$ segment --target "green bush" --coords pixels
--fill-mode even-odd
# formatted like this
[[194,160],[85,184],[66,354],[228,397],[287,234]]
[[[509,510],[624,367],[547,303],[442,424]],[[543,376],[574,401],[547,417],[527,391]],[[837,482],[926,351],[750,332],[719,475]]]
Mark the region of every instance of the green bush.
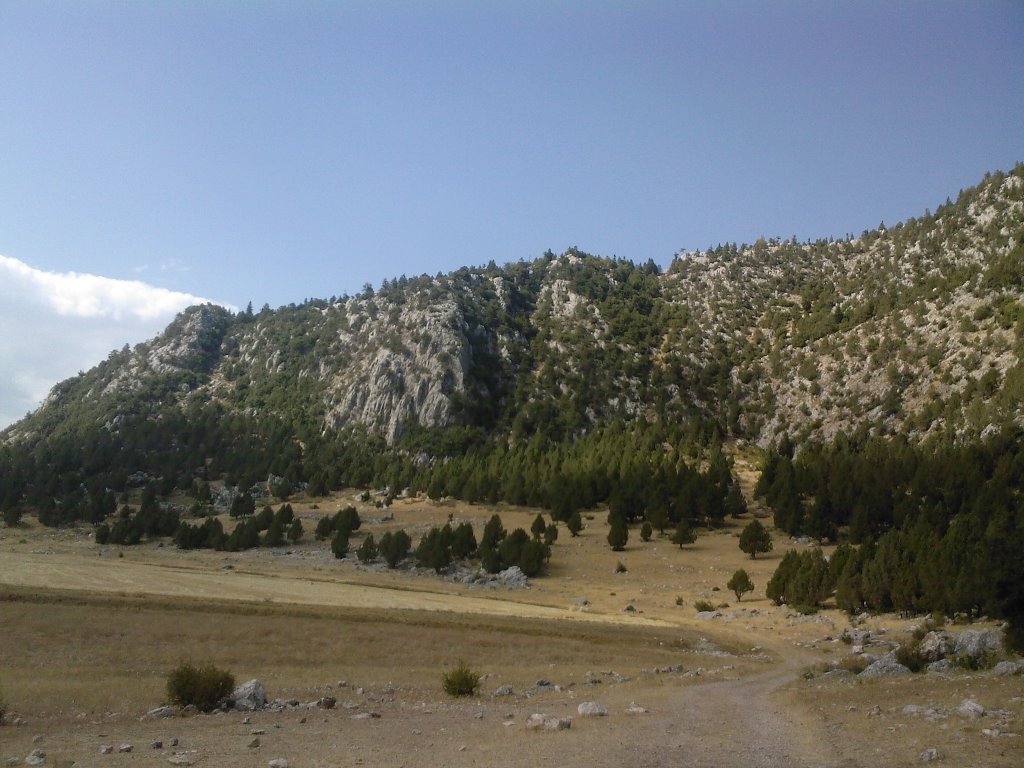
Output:
[[189,663],[185,663],[176,668],[169,674],[167,682],[167,694],[171,703],[182,707],[192,705],[201,711],[208,712],[219,706],[235,688],[235,681],[233,675],[212,665],[196,667]]
[[443,675],[442,682],[444,691],[453,697],[470,696],[475,695],[480,685],[481,678],[478,673],[470,669],[465,662],[460,661],[453,669]]
[[713,611],[715,608],[714,604],[706,600],[700,599],[694,602],[694,607],[697,612]]

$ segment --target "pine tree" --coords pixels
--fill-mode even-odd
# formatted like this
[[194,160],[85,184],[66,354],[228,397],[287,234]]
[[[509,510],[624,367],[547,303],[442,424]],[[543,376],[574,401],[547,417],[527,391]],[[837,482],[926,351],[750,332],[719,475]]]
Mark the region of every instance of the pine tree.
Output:
[[583,527],[583,524],[581,516],[578,510],[572,513],[566,522],[566,526],[572,537],[577,537]]

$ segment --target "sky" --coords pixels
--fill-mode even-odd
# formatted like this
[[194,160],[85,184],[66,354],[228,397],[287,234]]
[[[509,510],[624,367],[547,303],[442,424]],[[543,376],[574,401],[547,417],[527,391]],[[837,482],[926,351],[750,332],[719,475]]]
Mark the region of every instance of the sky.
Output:
[[676,252],[766,237],[840,237],[914,216],[1024,158],[1024,6],[1019,2],[818,2],[408,1],[170,2],[0,0],[0,381],[0,427],[35,407],[52,384],[102,360],[110,350],[154,336],[182,307],[199,299],[257,308],[343,295],[400,275],[434,274],[493,260],[499,264],[569,249],[667,265]]

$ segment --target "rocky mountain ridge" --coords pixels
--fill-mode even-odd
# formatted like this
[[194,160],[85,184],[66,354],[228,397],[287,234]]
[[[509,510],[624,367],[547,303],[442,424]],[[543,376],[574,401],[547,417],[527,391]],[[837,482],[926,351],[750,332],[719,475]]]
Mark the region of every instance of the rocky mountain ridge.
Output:
[[979,435],[1009,421],[1024,426],[1021,351],[1024,344],[1024,166],[993,175],[920,219],[867,231],[857,238],[809,243],[773,240],[677,255],[669,269],[586,255],[576,249],[528,262],[462,269],[445,276],[402,277],[360,294],[235,315],[212,305],[188,308],[159,337],[130,349],[124,348],[90,371],[57,385],[39,410],[2,433],[5,442],[60,438],[100,427],[112,435],[170,412],[268,418],[329,431],[357,424],[395,444],[411,431],[460,425],[517,439],[539,434],[557,440],[583,434],[599,423],[645,419],[717,425],[720,432],[769,446],[783,433],[825,440],[860,429],[911,437]]

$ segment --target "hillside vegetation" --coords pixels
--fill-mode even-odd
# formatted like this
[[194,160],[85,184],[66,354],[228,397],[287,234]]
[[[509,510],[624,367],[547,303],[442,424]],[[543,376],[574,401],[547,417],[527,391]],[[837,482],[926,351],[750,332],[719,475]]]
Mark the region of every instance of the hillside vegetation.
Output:
[[574,248],[526,262],[461,269],[447,275],[396,278],[357,294],[234,314],[213,305],[188,308],[155,340],[115,352],[94,369],[56,385],[40,409],[2,433],[0,505],[13,521],[25,509],[56,525],[82,519],[101,524],[116,509],[115,495],[144,485],[153,498],[178,490],[204,497],[211,482],[243,490],[274,477],[316,496],[344,486],[369,486],[546,507],[557,521],[602,504],[626,524],[646,520],[657,528],[714,524],[745,509],[725,443],[740,440],[768,451],[760,488],[784,531],[860,545],[848,576],[833,574],[845,608],[988,611],[1024,623],[1020,579],[1024,532],[1021,495],[1024,376],[1024,165],[994,174],[931,213],[837,241],[766,240],[678,254],[668,269],[588,255]]

